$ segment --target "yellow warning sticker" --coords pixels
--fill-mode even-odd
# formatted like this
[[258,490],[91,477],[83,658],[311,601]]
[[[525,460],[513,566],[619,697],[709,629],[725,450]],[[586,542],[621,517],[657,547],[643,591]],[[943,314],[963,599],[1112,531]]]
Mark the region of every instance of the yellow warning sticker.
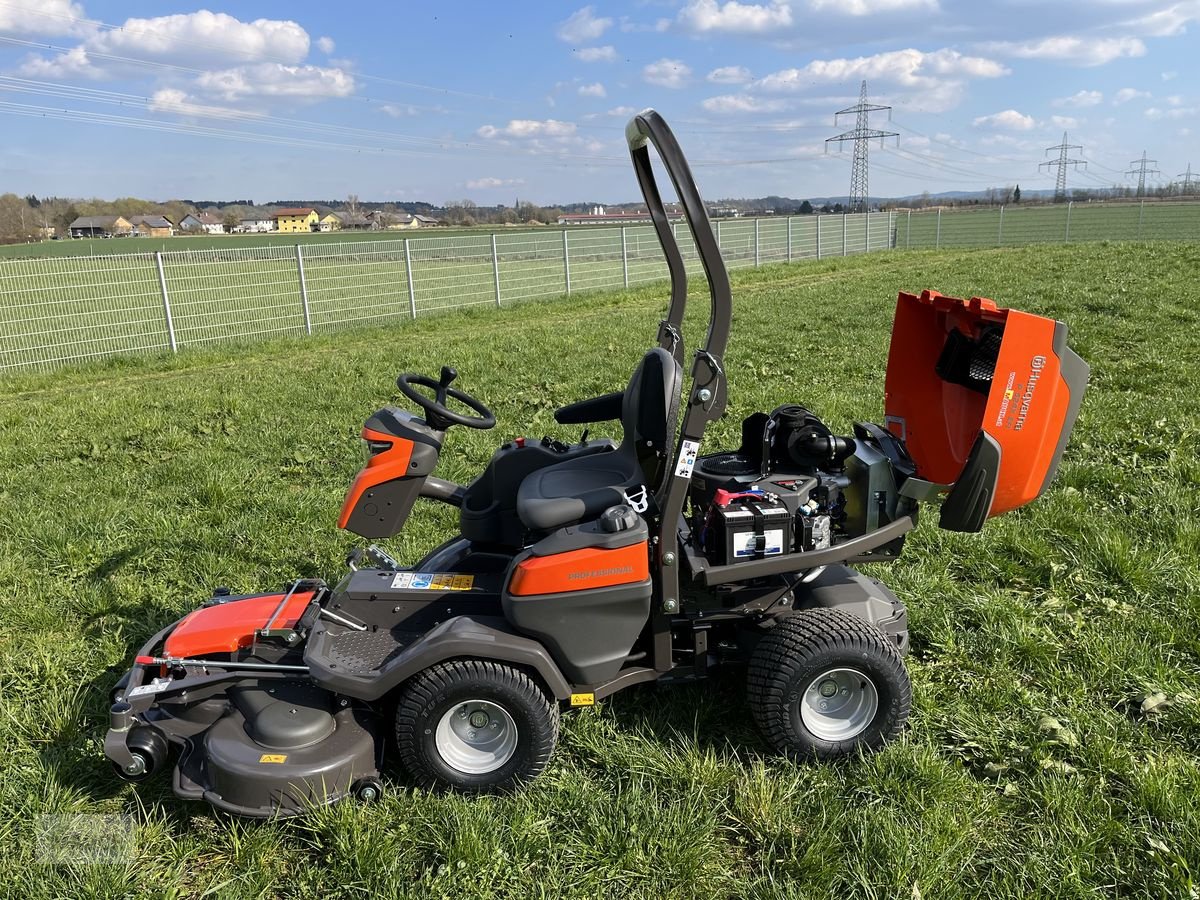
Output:
[[1014,396],[1015,392],[1011,389],[1007,389],[1004,394],[1005,399],[1011,400]]
[[395,575],[391,583],[392,589],[452,591],[469,591],[473,589],[474,575],[451,573],[400,572]]
[[593,692],[586,693],[572,693],[570,699],[570,703],[572,707],[585,706],[591,706],[595,704],[595,697]]
[[272,763],[277,764],[285,763],[287,759],[287,755],[279,754],[262,754],[259,760],[260,764]]

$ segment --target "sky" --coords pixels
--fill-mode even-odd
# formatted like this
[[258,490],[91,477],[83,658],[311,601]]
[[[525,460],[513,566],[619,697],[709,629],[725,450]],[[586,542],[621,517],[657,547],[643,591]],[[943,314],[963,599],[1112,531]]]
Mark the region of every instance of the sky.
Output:
[[221,2],[207,7],[177,0],[0,0],[0,192],[80,197],[221,200],[334,199],[498,203],[620,202],[638,198],[622,134],[634,111],[653,106],[673,126],[707,200],[778,195],[800,198],[846,194],[851,146],[825,143],[856,124],[833,113],[855,103],[865,78],[871,102],[893,108],[871,114],[870,126],[900,135],[870,145],[872,197],[1020,185],[1024,191],[1054,188],[1053,170],[1038,165],[1066,133],[1086,167],[1068,174],[1069,188],[1131,183],[1125,173],[1144,150],[1162,172],[1150,185],[1200,167],[1199,0],[991,0],[985,3],[950,0],[637,0],[615,3],[521,3]]

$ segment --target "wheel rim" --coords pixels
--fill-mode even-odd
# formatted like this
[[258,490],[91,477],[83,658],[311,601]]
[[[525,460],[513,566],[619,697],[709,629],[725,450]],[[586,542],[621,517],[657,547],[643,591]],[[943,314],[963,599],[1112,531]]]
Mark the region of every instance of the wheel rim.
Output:
[[518,738],[516,723],[508,711],[499,705],[486,700],[472,699],[455,704],[442,717],[437,727],[435,736],[437,751],[447,765],[463,774],[478,775],[491,773],[503,767],[512,757],[516,750]]
[[866,730],[874,719],[879,707],[878,693],[870,677],[855,668],[834,668],[821,673],[813,679],[805,689],[799,702],[800,717],[807,730],[822,741],[837,742],[853,739]]

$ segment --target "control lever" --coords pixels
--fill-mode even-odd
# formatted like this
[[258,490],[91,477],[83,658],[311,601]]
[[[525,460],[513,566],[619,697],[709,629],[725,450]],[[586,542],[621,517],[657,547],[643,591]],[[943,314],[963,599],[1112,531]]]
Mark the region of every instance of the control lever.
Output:
[[436,399],[439,404],[444,406],[446,401],[447,389],[450,385],[458,376],[457,370],[453,367],[449,366],[443,366],[441,370],[440,379],[438,386],[435,393]]

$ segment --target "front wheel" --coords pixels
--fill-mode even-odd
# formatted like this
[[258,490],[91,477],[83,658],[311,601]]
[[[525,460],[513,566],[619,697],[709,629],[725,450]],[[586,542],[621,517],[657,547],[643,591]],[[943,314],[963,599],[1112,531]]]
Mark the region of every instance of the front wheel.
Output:
[[898,650],[878,629],[859,617],[837,610],[820,608],[801,611],[779,621],[758,643],[750,661],[748,676],[748,699],[753,716],[770,745],[793,758],[837,758],[860,750],[875,751],[900,733],[911,709],[911,684]]
[[498,663],[476,660],[456,660],[432,666],[412,679],[401,692],[396,711],[396,738],[402,764],[418,782],[428,785],[443,785],[474,792],[507,791],[537,776],[545,768],[556,744],[559,722],[559,708],[526,672]]

